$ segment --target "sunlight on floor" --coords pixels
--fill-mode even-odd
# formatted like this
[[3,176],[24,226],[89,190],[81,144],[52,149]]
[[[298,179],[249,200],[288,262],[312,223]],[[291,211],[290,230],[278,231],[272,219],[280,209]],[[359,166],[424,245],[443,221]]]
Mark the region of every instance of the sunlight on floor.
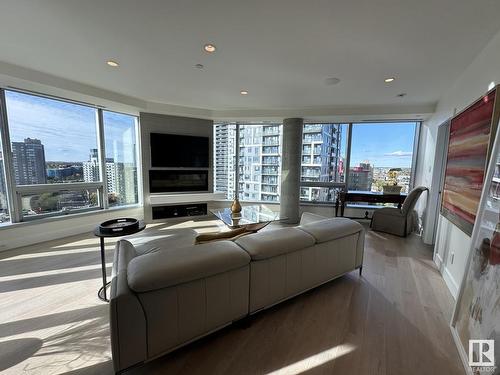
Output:
[[305,372],[323,365],[351,352],[357,348],[353,345],[349,344],[342,344],[326,350],[279,369],[269,373],[266,375],[296,375]]

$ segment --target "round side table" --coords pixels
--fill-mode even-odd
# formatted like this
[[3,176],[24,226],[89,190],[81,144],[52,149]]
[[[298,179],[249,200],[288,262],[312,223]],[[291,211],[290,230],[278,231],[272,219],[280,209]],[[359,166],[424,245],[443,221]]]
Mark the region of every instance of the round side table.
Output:
[[103,233],[100,226],[97,226],[94,231],[94,235],[100,238],[100,246],[101,258],[102,274],[103,286],[99,289],[98,294],[99,299],[105,302],[109,302],[109,299],[107,298],[106,289],[111,282],[107,282],[106,270],[105,251],[104,238],[109,237],[121,237],[134,234],[139,232],[145,229],[146,225],[143,221],[139,221],[139,226],[131,230],[127,230],[119,231],[112,233],[107,232]]

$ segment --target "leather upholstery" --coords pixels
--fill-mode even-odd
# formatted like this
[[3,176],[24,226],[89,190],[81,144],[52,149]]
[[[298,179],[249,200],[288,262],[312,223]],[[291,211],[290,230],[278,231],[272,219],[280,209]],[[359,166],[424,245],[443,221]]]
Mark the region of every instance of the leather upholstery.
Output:
[[250,256],[236,244],[230,241],[221,241],[216,243],[209,243],[154,252],[137,257],[131,260],[128,266],[128,283],[131,289],[136,292],[146,292],[169,287],[221,273],[245,266],[250,262]]
[[313,222],[315,222],[326,219],[326,217],[317,214],[306,212],[305,212],[301,215],[300,224],[298,225],[302,225],[307,224]]
[[310,235],[296,228],[287,227],[270,231],[264,231],[242,237],[234,241],[249,254],[253,260],[258,260],[270,258],[279,255],[312,246],[315,244],[314,238]]
[[[279,251],[271,246],[260,246],[257,258],[253,254],[250,266],[250,314],[264,309],[342,275],[362,265],[364,246],[364,229],[362,225],[349,219],[343,218],[328,219],[317,215],[312,216],[308,215],[301,223],[306,223],[296,228],[285,228],[303,232],[313,238],[313,244],[300,248],[290,246]],[[275,243],[272,235],[276,230],[267,232],[270,243]],[[282,241],[279,245],[288,245],[293,242]],[[247,236],[247,240],[257,235]]]
[[148,356],[152,358],[172,350],[181,344],[191,341],[196,338],[229,324],[233,321],[248,315],[248,307],[249,269],[247,264],[243,267],[204,278],[149,292],[137,294],[145,311],[147,323]]
[[190,228],[182,228],[174,230],[166,230],[156,231],[154,235],[149,232],[141,232],[132,236],[129,236],[127,240],[133,245],[136,250],[137,255],[147,254],[148,253],[191,245],[195,243],[197,232]]
[[115,369],[123,369],[144,361],[147,357],[146,320],[141,304],[137,297],[130,289],[127,282],[127,267],[130,260],[137,255],[133,246],[128,241],[117,241],[114,257],[110,296],[110,326],[112,354]]
[[314,237],[316,242],[320,243],[333,240],[364,231],[362,225],[352,220],[345,218],[330,218],[332,219],[321,220],[298,226],[298,228],[304,231]]

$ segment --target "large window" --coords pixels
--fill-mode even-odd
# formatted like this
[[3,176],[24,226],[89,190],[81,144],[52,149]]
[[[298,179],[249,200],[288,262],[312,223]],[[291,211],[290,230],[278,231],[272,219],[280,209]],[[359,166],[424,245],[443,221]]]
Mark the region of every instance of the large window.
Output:
[[133,204],[138,203],[137,162],[137,119],[133,116],[104,111],[103,116],[106,157],[107,187],[108,193],[108,201],[110,206],[116,206]]
[[[6,91],[5,95],[11,144],[14,174],[16,185],[26,185],[55,183],[84,182],[83,163],[87,160],[92,149],[97,149],[97,137],[96,114],[94,108],[12,91]],[[99,181],[98,174],[95,181]]]
[[[85,210],[92,210],[137,203],[138,199],[137,186],[137,117],[105,111],[86,105],[13,91],[5,91],[5,105],[7,116],[7,123],[1,126],[7,127],[10,139],[11,157],[9,168],[12,178],[12,187],[4,187],[5,195],[11,193],[14,197],[16,215],[13,221],[17,221]],[[0,204],[2,207],[2,184],[0,179]],[[104,138],[100,141],[101,133]]]
[[346,154],[347,124],[305,124],[303,130],[302,149],[301,182],[300,199],[304,201],[329,202],[335,201],[338,192],[345,182],[345,173],[344,166],[346,158]]
[[[215,191],[226,192],[226,199],[233,199],[235,195],[235,183],[236,175],[240,176],[238,180],[239,200],[279,202],[281,177],[281,153],[282,125],[275,123],[261,123],[245,124],[223,123],[214,125],[214,159],[215,163],[214,178]],[[238,148],[239,158],[236,158]],[[235,138],[239,132],[239,139]]]
[[348,185],[349,190],[378,192],[383,190],[383,185],[397,185],[402,187],[401,192],[406,193],[411,189],[412,163],[414,151],[415,135],[417,122],[402,122],[400,123],[356,123],[352,125],[352,131],[351,152]]
[[[418,122],[392,122],[386,123],[319,124],[309,123],[304,125],[302,145],[301,186],[300,195],[301,201],[318,202],[334,202],[341,190],[350,190],[380,192],[388,185],[397,185],[395,189],[401,188],[401,192],[406,193],[411,189],[415,136],[418,126]],[[349,143],[349,133],[351,138]]]

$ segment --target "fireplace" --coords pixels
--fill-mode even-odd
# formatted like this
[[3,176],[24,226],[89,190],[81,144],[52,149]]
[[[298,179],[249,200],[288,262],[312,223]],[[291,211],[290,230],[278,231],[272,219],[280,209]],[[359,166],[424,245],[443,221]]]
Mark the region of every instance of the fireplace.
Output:
[[206,192],[209,190],[208,181],[208,170],[149,170],[150,193],[184,192]]

